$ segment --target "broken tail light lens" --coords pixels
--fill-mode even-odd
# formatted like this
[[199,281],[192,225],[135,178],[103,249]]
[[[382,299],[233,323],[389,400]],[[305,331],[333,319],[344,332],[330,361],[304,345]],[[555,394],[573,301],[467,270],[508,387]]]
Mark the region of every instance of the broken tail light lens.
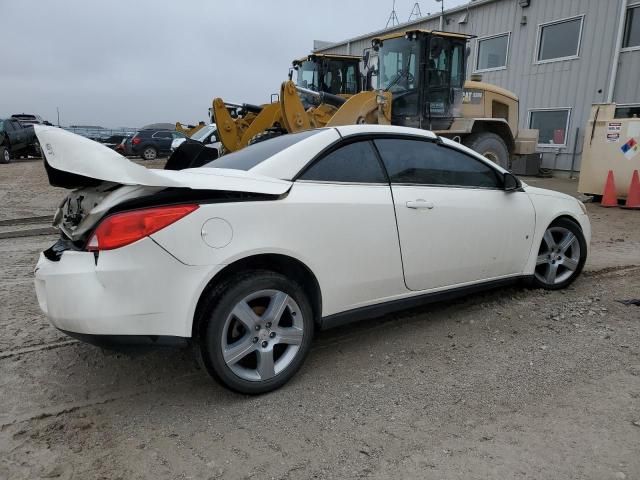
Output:
[[134,137],[131,142],[132,142],[133,145],[137,145],[137,144],[141,143],[141,138],[139,137]]
[[198,204],[188,204],[186,205],[164,206],[119,213],[110,216],[102,220],[91,236],[86,248],[89,251],[99,251],[115,249],[125,246],[152,234],[174,223],[199,208]]

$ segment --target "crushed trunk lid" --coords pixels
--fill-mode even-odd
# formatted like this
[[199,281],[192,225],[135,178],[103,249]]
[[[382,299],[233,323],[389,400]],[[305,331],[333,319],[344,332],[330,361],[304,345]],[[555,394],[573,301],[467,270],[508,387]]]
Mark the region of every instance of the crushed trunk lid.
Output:
[[198,168],[179,170],[148,169],[129,160],[113,150],[99,143],[56,127],[35,125],[34,129],[40,144],[50,185],[70,189],[84,188],[99,185],[103,182],[131,186],[187,188],[201,190],[214,190],[281,195],[289,190],[292,182],[254,174],[243,170],[212,168]]

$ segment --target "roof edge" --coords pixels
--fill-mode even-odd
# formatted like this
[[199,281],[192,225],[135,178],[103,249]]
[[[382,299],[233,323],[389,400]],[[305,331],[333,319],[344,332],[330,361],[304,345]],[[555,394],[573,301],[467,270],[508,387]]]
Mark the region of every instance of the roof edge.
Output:
[[[442,16],[442,12],[419,18],[410,22],[403,23],[392,27],[379,30],[360,35],[324,46],[319,49],[314,49],[312,53],[318,53],[351,43],[357,41],[380,36],[410,27],[424,22],[429,20],[436,19]],[[455,7],[444,11],[445,16],[481,6],[486,4],[495,2],[500,0],[474,0],[458,7]]]

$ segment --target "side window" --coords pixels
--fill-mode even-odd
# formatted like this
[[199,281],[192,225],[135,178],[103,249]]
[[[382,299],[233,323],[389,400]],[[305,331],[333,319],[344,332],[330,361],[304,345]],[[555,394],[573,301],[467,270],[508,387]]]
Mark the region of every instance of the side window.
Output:
[[4,121],[4,127],[5,131],[9,132],[14,130],[13,129],[12,122],[8,120]]
[[183,133],[179,132],[171,132],[170,134],[171,138],[175,139],[180,138],[185,138],[185,136]]
[[172,137],[171,132],[167,131],[158,131],[160,132],[156,132],[153,136],[153,138],[166,139],[171,139]]
[[13,129],[17,131],[22,129],[22,128],[21,124],[17,121],[13,121],[11,122]]
[[403,184],[440,185],[482,188],[501,188],[501,180],[498,172],[488,165],[458,150],[427,141],[404,139],[379,139],[374,141],[380,153],[392,183]]
[[362,141],[340,147],[318,160],[300,176],[300,180],[306,180],[330,182],[382,183],[386,183],[386,178],[370,142]]

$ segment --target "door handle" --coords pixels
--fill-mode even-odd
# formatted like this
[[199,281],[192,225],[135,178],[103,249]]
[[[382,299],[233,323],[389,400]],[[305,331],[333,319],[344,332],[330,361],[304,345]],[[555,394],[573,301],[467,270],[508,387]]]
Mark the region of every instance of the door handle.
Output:
[[429,209],[429,210],[434,208],[434,204],[431,202],[427,201],[423,199],[418,199],[414,201],[407,201],[406,204],[407,207],[413,209]]

